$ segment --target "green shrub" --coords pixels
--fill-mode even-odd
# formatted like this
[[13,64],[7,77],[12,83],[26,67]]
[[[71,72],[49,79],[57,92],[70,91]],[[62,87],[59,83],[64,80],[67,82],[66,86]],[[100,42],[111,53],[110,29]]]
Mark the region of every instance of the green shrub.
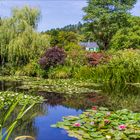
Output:
[[42,70],[37,62],[37,60],[33,60],[35,61],[32,61],[22,68],[19,69],[21,70],[16,71],[15,75],[17,75],[20,76],[18,75],[25,76],[33,76],[42,77],[46,77],[47,74],[45,70]]
[[127,49],[131,48],[135,49],[140,48],[140,17],[132,16],[128,19],[129,23],[129,28],[128,26],[120,29],[121,30],[118,30],[116,34],[113,37],[110,43],[110,46],[111,48],[119,50],[120,49]]
[[55,46],[62,47],[69,44],[69,43],[73,43],[78,44],[79,39],[79,35],[77,33],[70,31],[69,32],[65,31],[58,31],[53,30],[49,32],[49,35],[51,35],[51,39],[50,42],[51,46]]
[[94,69],[94,71],[95,75],[94,80],[100,82],[116,82],[120,83],[123,82],[139,82],[140,80],[140,50],[135,50],[129,49],[131,50],[118,51],[114,56],[113,54],[112,58],[108,64],[104,65],[100,65]]
[[73,71],[73,77],[77,79],[93,79],[94,75],[94,71],[92,70],[95,69],[89,66],[84,65],[86,66],[82,66],[78,68]]
[[111,48],[113,48],[117,50],[122,49],[127,49],[131,48],[136,49],[140,48],[140,26],[136,25],[138,26],[131,27],[127,27],[119,30],[113,37],[110,44]]
[[12,67],[16,67],[19,66],[19,67],[27,65],[30,61],[31,60],[37,58],[44,52],[49,45],[50,41],[49,39],[50,39],[48,35],[43,35],[39,33],[36,32],[35,27],[36,26],[38,22],[39,14],[40,12],[35,8],[23,7],[25,8],[17,9],[17,8],[12,11],[12,16],[8,18],[1,19],[0,34],[0,63],[4,64],[10,63]]
[[108,55],[104,52],[90,52],[90,54],[89,52],[87,56],[88,64],[92,66],[96,66],[100,64],[104,64],[108,62],[110,59],[109,55]]
[[49,69],[48,76],[50,78],[55,78],[53,79],[57,78],[62,79],[71,78],[72,75],[71,70],[73,70],[69,67],[65,66],[60,66],[58,67]]
[[[102,64],[102,63],[95,67],[89,66],[74,67],[72,71],[73,78],[80,79],[91,79],[96,82],[117,82],[136,82],[140,81],[140,51],[138,50],[131,50],[131,49],[129,50],[119,51],[115,53],[110,52],[109,51],[110,58],[109,62],[105,63],[107,64]],[[112,55],[110,54],[112,53]]]
[[13,66],[9,63],[6,63],[6,64],[0,67],[0,75],[14,75],[14,74],[18,68],[19,67],[14,66],[16,67],[11,67]]
[[76,67],[80,67],[78,66],[85,65],[87,63],[86,56],[86,51],[80,46],[76,44],[72,43],[71,43],[63,48],[65,49],[65,50],[67,54],[66,63],[66,65]]
[[40,57],[39,63],[42,69],[47,70],[51,67],[56,67],[56,66],[64,64],[66,56],[66,55],[65,51],[61,48],[57,47],[51,47],[53,48],[49,48],[41,58]]

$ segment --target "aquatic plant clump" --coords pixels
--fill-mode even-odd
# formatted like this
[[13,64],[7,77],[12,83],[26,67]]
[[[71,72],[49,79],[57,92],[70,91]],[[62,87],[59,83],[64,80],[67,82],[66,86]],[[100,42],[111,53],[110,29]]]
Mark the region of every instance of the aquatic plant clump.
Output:
[[63,118],[63,122],[59,122],[55,125],[52,125],[52,127],[56,127],[66,129],[69,135],[69,136],[74,137],[80,140],[94,140],[92,139],[105,140],[110,139],[117,140],[121,140],[140,139],[140,113],[134,113],[126,109],[115,111],[117,112],[111,112],[106,108],[100,107],[102,108],[93,107],[93,108],[82,113],[81,115],[77,116],[71,116],[65,117]]
[[[9,140],[10,137],[12,132],[16,126],[20,119],[24,118],[23,117],[35,104],[43,102],[43,97],[39,96],[25,95],[27,94],[22,93],[18,93],[10,91],[4,91],[0,92],[0,140],[6,139],[4,140]],[[12,122],[10,121],[9,120],[11,116],[14,116],[14,119],[12,119]],[[15,113],[16,110],[17,112],[17,108],[19,108],[19,112]],[[5,131],[4,129],[5,127]]]
[[[5,77],[0,76],[0,80],[3,81],[22,81],[22,85],[17,88],[20,89],[26,90],[39,91],[54,92],[61,93],[65,93],[69,95],[75,93],[86,93],[95,92],[95,90],[89,87],[94,86],[99,86],[99,84],[97,84],[93,83],[93,81],[89,79],[90,80],[81,81],[83,80],[69,79],[46,79],[30,77],[22,76],[3,76]],[[98,92],[97,90],[96,92]]]
[[27,101],[29,105],[35,103],[39,103],[43,101],[43,97],[39,96],[35,96],[27,95],[23,93],[17,93],[10,91],[6,91],[4,92],[0,92],[0,108],[6,107],[11,105],[13,103],[19,100],[20,100],[19,103],[20,105],[24,105],[26,101],[27,104]]

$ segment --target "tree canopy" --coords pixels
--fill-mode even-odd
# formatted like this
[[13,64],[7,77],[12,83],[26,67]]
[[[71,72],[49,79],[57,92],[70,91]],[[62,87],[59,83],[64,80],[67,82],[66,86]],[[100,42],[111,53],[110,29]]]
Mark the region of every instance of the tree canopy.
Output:
[[135,49],[140,48],[140,17],[131,17],[129,20],[129,27],[126,27],[119,29],[113,37],[110,43],[111,48],[118,49],[116,50],[123,49],[127,49],[131,48]]
[[49,43],[49,40],[47,35],[42,35],[36,32],[35,29],[35,28],[37,25],[39,17],[39,13],[40,13],[38,9],[26,7],[24,7],[20,9],[13,9],[12,14],[13,15],[9,18],[1,19],[0,34],[0,58],[2,65],[5,65],[7,63],[18,66],[26,64],[30,61],[29,60],[34,58],[38,55],[45,51],[47,45],[48,47]]
[[16,8],[15,7],[12,11],[12,16],[15,20],[17,22],[27,22],[25,23],[33,27],[34,28],[36,28],[39,20],[40,18],[40,11],[39,10],[35,8],[31,8],[27,6],[23,7],[22,9]]
[[109,43],[112,37],[117,31],[119,29],[125,26],[128,26],[129,24],[128,20],[130,16],[130,9],[132,9],[137,0],[115,0],[88,0],[88,6],[83,9],[86,14],[83,19],[88,23],[87,29],[93,33],[94,39],[99,45],[101,49],[107,50],[109,47]]

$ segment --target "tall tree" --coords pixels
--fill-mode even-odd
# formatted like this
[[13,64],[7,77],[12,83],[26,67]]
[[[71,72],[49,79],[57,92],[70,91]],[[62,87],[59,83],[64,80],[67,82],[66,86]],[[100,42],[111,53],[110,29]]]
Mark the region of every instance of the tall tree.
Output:
[[54,29],[52,30],[48,32],[47,32],[51,37],[50,43],[52,46],[56,46],[63,47],[66,45],[70,44],[68,43],[73,43],[78,44],[79,38],[80,38],[78,34],[72,31],[63,31],[62,29],[62,31],[58,29]]
[[128,20],[130,15],[130,11],[133,7],[137,0],[88,0],[88,6],[83,9],[86,14],[83,19],[88,22],[87,30],[91,31],[93,33],[94,39],[99,45],[101,49],[107,50],[109,47],[109,43],[112,38],[112,37],[117,31],[119,29],[125,26],[128,26],[129,24]]
[[118,30],[114,36],[113,36],[111,41],[110,44],[111,48],[118,50],[123,49],[127,49],[131,48],[135,49],[140,48],[140,17],[136,17],[132,16],[134,17],[130,18],[129,23],[130,21],[129,27],[125,27]]
[[14,8],[12,11],[12,15],[14,19],[18,22],[24,21],[25,22],[29,25],[33,27],[34,28],[36,28],[39,20],[40,18],[40,11],[39,10],[35,8],[31,8],[27,6],[24,7],[20,9],[18,8]]
[[33,59],[43,53],[49,45],[49,37],[46,35],[42,35],[36,32],[35,29],[37,25],[39,17],[39,13],[38,9],[28,7],[24,7],[20,9],[13,9],[12,15],[10,18],[6,18],[1,20],[0,33],[0,63],[3,66],[7,64],[9,64],[13,66],[19,66],[27,64],[31,59]]

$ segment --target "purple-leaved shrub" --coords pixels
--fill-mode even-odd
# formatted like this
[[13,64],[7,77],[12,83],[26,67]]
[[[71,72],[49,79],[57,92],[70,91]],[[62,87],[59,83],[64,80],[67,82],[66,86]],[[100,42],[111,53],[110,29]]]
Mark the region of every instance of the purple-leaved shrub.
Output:
[[49,48],[45,53],[42,58],[40,58],[39,62],[40,66],[44,69],[47,69],[51,67],[55,67],[55,66],[64,64],[65,58],[66,58],[66,54],[64,50],[62,48],[56,47],[51,47],[53,48]]

